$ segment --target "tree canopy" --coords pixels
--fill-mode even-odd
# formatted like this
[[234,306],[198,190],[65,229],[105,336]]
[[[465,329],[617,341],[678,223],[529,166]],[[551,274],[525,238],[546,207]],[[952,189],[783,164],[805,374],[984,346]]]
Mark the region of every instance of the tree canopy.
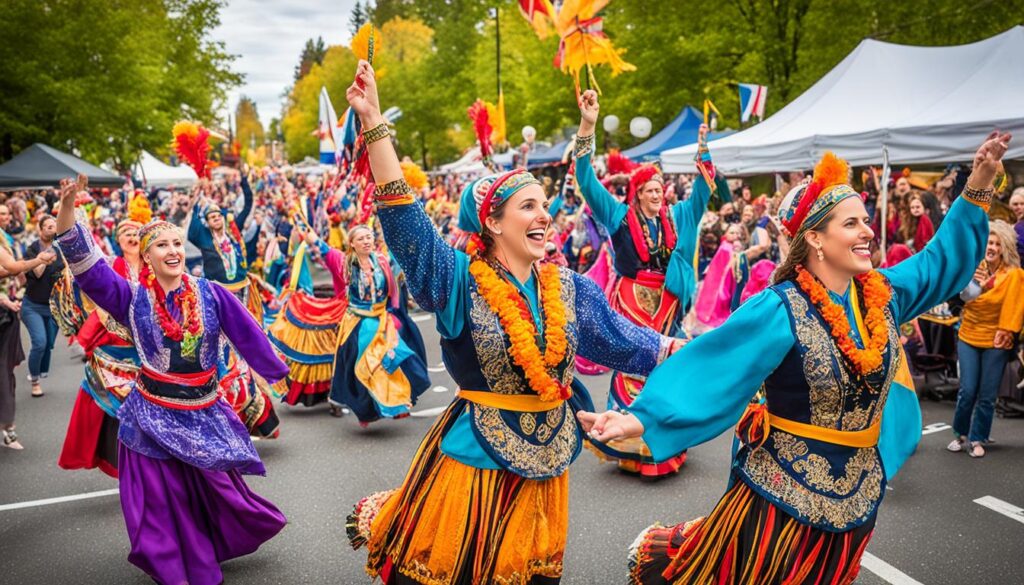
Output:
[[0,161],[39,141],[62,149],[78,151],[82,157],[95,163],[111,159],[120,169],[130,166],[142,149],[165,151],[174,121],[185,118],[211,125],[229,89],[240,84],[243,78],[230,70],[233,58],[221,43],[211,40],[210,33],[219,23],[221,0],[121,0],[114,2],[63,0],[5,0],[0,6],[0,82],[4,88],[0,95]]
[[[617,46],[628,50],[623,57],[638,69],[612,78],[605,69],[595,70],[602,91],[602,115],[614,114],[624,121],[640,115],[651,119],[655,130],[665,125],[687,104],[699,107],[707,96],[722,112],[721,126],[739,127],[737,82],[768,85],[768,114],[783,107],[836,65],[865,38],[915,45],[954,45],[981,40],[1024,21],[1024,0],[924,0],[907,4],[875,0],[728,0],[711,4],[689,0],[611,1],[604,13],[604,30]],[[380,83],[383,107],[400,106],[405,114],[396,126],[401,153],[434,164],[446,163],[475,141],[465,111],[477,99],[497,101],[495,6],[500,12],[501,66],[510,141],[517,142],[523,125],[535,126],[539,138],[556,139],[579,122],[572,82],[551,65],[559,44],[557,37],[539,41],[512,0],[379,0],[361,5],[352,22],[368,16],[378,28],[385,48],[375,66],[385,73]],[[320,85],[326,85],[340,114],[344,109],[344,93],[354,69],[354,58],[346,47],[331,47],[338,52],[329,68],[326,60],[314,87],[291,90],[283,125],[291,158],[316,154],[317,95]],[[620,130],[615,142],[626,148],[639,141]]]

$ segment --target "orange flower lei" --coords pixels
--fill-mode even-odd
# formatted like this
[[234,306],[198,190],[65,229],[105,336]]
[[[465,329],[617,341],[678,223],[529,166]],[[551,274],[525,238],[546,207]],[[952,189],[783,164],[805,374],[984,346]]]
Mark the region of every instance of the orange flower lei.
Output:
[[862,377],[882,366],[882,354],[888,342],[888,323],[885,317],[884,308],[890,300],[891,292],[880,273],[874,270],[856,277],[863,287],[864,304],[867,309],[864,325],[867,329],[867,339],[864,339],[864,349],[858,348],[850,336],[851,327],[843,308],[832,301],[823,285],[810,272],[798,265],[796,281],[802,290],[808,295],[830,327],[831,333],[843,355]]
[[564,358],[567,349],[565,309],[561,300],[561,284],[557,266],[550,264],[543,265],[539,271],[540,297],[544,311],[545,341],[545,350],[542,356],[538,346],[536,326],[516,287],[503,278],[484,260],[476,259],[470,264],[470,272],[476,281],[478,292],[498,316],[501,324],[511,343],[509,350],[515,364],[523,370],[530,386],[544,402],[569,399],[570,389],[551,376],[548,369],[558,366]]

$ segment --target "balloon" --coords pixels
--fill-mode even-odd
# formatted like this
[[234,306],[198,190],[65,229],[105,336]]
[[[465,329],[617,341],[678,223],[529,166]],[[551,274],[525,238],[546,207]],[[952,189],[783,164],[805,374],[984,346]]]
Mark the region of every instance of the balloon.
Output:
[[635,117],[630,122],[630,131],[631,135],[637,138],[645,138],[650,135],[652,128],[652,124],[651,120],[645,117]]
[[614,115],[607,115],[603,121],[603,127],[606,132],[611,133],[615,133],[619,129],[620,125],[620,121],[618,117]]
[[527,125],[522,128],[522,136],[525,141],[531,142],[535,139],[536,135],[536,129],[529,125]]

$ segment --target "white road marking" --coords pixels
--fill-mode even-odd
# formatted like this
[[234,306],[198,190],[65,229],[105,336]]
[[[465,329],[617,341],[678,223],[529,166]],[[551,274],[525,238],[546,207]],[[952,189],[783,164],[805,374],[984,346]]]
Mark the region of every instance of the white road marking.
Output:
[[1024,523],[1024,509],[1008,503],[991,496],[984,496],[973,501],[978,504],[1019,522]]
[[443,372],[447,369],[443,366],[439,366],[441,367],[429,367],[427,368],[428,372],[434,373],[438,373]]
[[439,385],[435,386],[431,389],[431,390],[436,393],[441,393],[448,392],[449,388],[445,386]]
[[923,428],[922,435],[927,435],[948,430],[952,428],[949,424],[945,423],[934,423],[927,425]]
[[441,413],[449,407],[445,406],[439,406],[441,407],[430,408],[411,412],[410,415],[412,417],[435,417]]
[[889,564],[868,552],[864,552],[861,559],[861,566],[867,569],[892,585],[923,585],[922,583],[910,577]]
[[99,491],[79,494],[24,502],[0,505],[0,512],[4,511],[34,507],[68,502],[119,494],[119,489],[112,489]]
[[429,320],[435,316],[431,313],[424,313],[426,314],[414,315],[411,317],[412,321],[417,322],[421,322]]

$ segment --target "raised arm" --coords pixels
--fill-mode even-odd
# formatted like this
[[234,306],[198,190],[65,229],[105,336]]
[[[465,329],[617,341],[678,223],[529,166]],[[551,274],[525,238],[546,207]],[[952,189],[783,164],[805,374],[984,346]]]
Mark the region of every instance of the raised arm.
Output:
[[248,365],[269,383],[273,383],[284,378],[290,370],[276,355],[266,335],[252,316],[235,296],[216,283],[208,282],[217,303],[216,308],[222,331]]
[[380,112],[377,90],[373,69],[366,61],[360,61],[353,84],[348,88],[346,96],[351,106],[360,117],[371,169],[376,187],[377,214],[387,245],[405,273],[410,292],[418,304],[426,310],[441,311],[447,306],[456,271],[456,252],[441,239],[428,217],[416,200],[412,189],[405,183],[399,160],[387,133],[386,123]]
[[591,209],[595,220],[611,233],[619,227],[628,210],[627,205],[616,200],[598,180],[592,166],[592,157],[594,152],[596,120],[599,114],[599,107],[596,91],[588,90],[579,97],[579,106],[581,113],[581,121],[576,140],[575,151],[577,188]]
[[64,256],[67,266],[82,290],[101,308],[108,312],[118,322],[127,325],[132,295],[131,286],[110,267],[90,234],[74,218],[74,204],[77,193],[87,188],[87,178],[80,174],[77,183],[66,179],[61,181],[61,202],[57,220],[58,235],[55,240]]
[[579,417],[595,439],[605,441],[616,438],[642,435],[656,460],[663,460],[682,450],[712,439],[736,424],[750,399],[768,376],[777,368],[794,344],[788,314],[779,295],[772,290],[766,290],[748,300],[720,327],[698,337],[653,370],[640,394],[630,407],[628,415],[611,412],[596,415],[587,413]]
[[970,281],[975,269],[983,258],[989,233],[987,212],[993,193],[993,184],[998,164],[1007,149],[1011,135],[994,132],[979,149],[975,156],[973,169],[963,193],[951,206],[946,218],[924,250],[895,266],[881,271],[889,281],[894,290],[899,322],[906,322],[962,291]]
[[244,228],[245,224],[252,209],[254,201],[254,196],[246,175],[242,173],[241,178],[241,186],[243,193],[244,200],[242,209],[236,218],[235,221],[240,230]]

